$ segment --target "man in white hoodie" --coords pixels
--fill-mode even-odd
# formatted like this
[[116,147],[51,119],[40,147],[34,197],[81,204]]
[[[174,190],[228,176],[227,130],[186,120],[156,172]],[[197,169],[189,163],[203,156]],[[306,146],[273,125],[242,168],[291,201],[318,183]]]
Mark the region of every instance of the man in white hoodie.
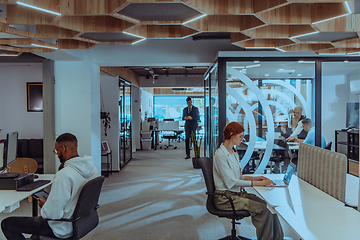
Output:
[[62,168],[56,174],[53,181],[51,190],[47,200],[38,199],[41,210],[41,217],[9,217],[3,220],[1,224],[2,230],[8,240],[21,240],[25,239],[22,233],[32,234],[32,239],[36,239],[39,236],[46,236],[51,237],[55,236],[59,238],[69,238],[73,235],[72,223],[63,222],[45,221],[44,218],[56,219],[67,218],[71,218],[83,185],[88,181],[99,176],[99,172],[94,165],[90,156],[79,157],[77,150],[77,139],[73,134],[65,133],[56,138],[55,148],[54,152],[58,157],[61,163]]

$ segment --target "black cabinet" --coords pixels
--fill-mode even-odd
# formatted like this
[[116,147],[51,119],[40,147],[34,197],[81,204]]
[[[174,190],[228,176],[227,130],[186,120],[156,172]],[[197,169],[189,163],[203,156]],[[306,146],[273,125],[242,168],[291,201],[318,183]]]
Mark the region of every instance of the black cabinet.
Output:
[[348,158],[348,173],[350,173],[354,175],[359,176],[359,130],[335,130],[335,151],[338,152],[345,154]]

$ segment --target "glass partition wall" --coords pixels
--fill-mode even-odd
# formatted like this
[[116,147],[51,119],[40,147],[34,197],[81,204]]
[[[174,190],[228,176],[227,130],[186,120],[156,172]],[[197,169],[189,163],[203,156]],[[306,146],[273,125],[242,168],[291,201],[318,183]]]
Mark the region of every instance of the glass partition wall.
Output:
[[233,121],[241,123],[245,129],[245,134],[249,136],[249,140],[248,149],[245,154],[241,163],[242,167],[246,166],[256,148],[256,142],[262,141],[266,141],[266,149],[262,152],[262,160],[256,172],[260,173],[264,171],[273,152],[275,139],[275,130],[277,130],[282,122],[287,122],[287,127],[291,128],[291,123],[293,116],[293,110],[295,106],[301,106],[303,110],[302,115],[311,118],[311,97],[312,81],[315,73],[314,63],[284,62],[265,62],[253,61],[251,62],[228,62],[226,68],[226,124]]
[[120,79],[119,82],[119,153],[120,169],[126,165],[130,161],[132,157],[131,128],[131,86],[126,82]]

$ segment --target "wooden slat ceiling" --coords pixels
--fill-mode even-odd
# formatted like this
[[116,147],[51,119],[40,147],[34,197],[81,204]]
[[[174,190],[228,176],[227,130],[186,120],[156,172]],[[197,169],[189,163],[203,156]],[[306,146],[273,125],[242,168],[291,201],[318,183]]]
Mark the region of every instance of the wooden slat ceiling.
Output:
[[[336,0],[197,0],[52,0],[0,0],[0,56],[12,54],[18,55],[24,52],[50,52],[59,49],[89,49],[101,44],[133,44],[148,38],[155,39],[175,39],[193,37],[198,34],[205,37],[207,33],[229,34],[231,43],[247,50],[257,50],[267,48],[282,51],[312,51],[322,54],[344,54],[356,52],[360,52],[360,16],[356,11],[354,0],[344,1]],[[50,13],[24,6],[18,3],[22,3],[57,13]],[[304,38],[310,34],[318,34],[316,38]],[[29,31],[30,26],[36,26],[36,31]]]

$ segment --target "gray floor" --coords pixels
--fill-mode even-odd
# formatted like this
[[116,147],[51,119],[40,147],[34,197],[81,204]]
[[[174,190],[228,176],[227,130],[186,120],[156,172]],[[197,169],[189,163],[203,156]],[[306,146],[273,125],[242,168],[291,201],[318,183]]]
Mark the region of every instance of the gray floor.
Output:
[[[230,233],[231,225],[230,220],[219,218],[208,213],[205,206],[206,192],[201,170],[193,169],[191,159],[184,160],[185,152],[183,147],[184,143],[180,143],[178,149],[165,149],[137,151],[133,154],[134,158],[124,169],[106,179],[101,195],[99,212],[100,218],[100,225],[84,239],[169,239],[218,239]],[[246,237],[256,237],[254,228],[249,218],[241,220],[241,225],[237,227],[237,232]],[[284,228],[285,235],[298,239],[293,231],[282,221]]]
[[[127,166],[119,172],[113,174],[105,180],[100,198],[100,206],[99,210],[100,222],[97,228],[82,239],[87,240],[97,240],[102,239],[111,240],[124,239],[175,240],[179,239],[204,240],[218,239],[229,234],[231,227],[230,220],[217,217],[208,213],[205,206],[206,192],[201,170],[193,169],[191,159],[185,160],[184,142],[181,142],[176,150],[172,149],[144,150],[133,153],[133,158]],[[237,233],[250,238],[256,237],[254,228],[249,218],[241,220],[241,225],[237,226]],[[26,200],[21,202],[21,208],[10,214],[0,214],[0,219],[12,215],[31,215],[31,205]],[[285,235],[294,239],[299,239],[287,224],[280,219]],[[0,240],[4,238],[0,232]],[[249,187],[248,191],[253,190]]]

